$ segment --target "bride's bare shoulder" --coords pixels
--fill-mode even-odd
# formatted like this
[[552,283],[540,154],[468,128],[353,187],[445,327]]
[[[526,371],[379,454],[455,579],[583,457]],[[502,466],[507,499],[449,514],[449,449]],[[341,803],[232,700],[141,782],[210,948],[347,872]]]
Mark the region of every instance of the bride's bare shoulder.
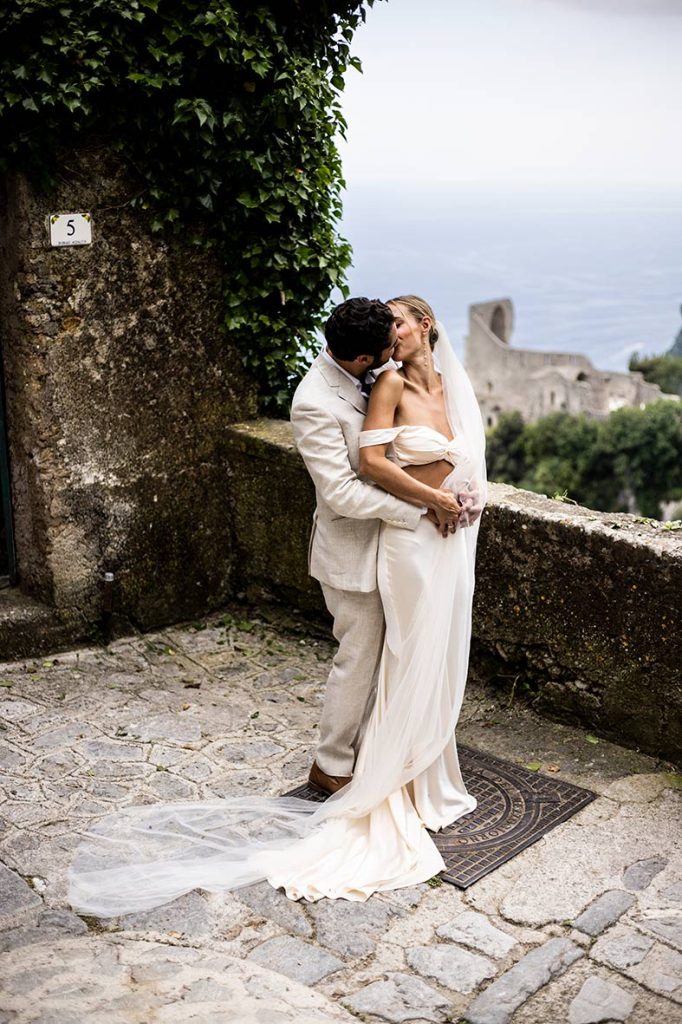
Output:
[[372,393],[378,389],[385,394],[394,394],[398,395],[402,393],[405,384],[405,380],[398,370],[392,369],[387,369],[378,374],[374,385],[373,386]]

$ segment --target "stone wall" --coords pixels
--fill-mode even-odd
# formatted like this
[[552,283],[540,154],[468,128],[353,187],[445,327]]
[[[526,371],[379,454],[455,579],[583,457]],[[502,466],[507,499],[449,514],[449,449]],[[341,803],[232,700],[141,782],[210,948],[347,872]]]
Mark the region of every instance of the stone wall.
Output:
[[[682,759],[682,534],[645,524],[630,515],[601,513],[494,483],[480,529],[471,667],[472,674],[505,688],[512,696],[531,700],[541,712],[581,723],[602,735],[676,762]],[[267,592],[320,615],[324,607],[318,586],[307,577],[306,555],[314,498],[312,485],[294,448],[288,424],[265,421],[233,426],[226,433],[233,493],[240,586],[257,594]]]
[[[223,603],[232,592],[233,542],[224,444],[226,424],[255,414],[256,394],[230,341],[220,333],[222,268],[198,248],[150,236],[143,216],[126,205],[140,186],[105,147],[71,154],[54,195],[38,196],[20,176],[4,180],[0,193],[0,341],[4,366],[19,584],[25,592],[59,609],[63,616],[91,623],[100,617],[102,572],[115,572],[117,608],[143,628],[192,615]],[[91,212],[94,242],[87,247],[50,248],[45,223],[49,212]]]

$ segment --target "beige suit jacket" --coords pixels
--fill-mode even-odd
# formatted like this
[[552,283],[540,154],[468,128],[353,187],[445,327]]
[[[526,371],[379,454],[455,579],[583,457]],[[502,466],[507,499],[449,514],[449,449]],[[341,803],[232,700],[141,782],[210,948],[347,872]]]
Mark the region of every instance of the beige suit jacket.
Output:
[[365,592],[373,591],[377,586],[377,553],[380,522],[384,521],[396,526],[413,530],[418,526],[423,510],[391,495],[372,484],[358,479],[358,436],[363,427],[368,402],[343,372],[319,355],[297,388],[292,404],[291,419],[296,445],[315,484],[317,504],[309,549],[309,573],[317,580],[337,589]]

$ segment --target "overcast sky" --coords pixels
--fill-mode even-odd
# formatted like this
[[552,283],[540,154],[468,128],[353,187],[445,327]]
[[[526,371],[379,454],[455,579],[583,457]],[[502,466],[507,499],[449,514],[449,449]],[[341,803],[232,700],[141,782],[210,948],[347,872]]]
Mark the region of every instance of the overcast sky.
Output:
[[551,185],[668,188],[682,189],[682,0],[383,0],[367,13],[367,23],[357,30],[352,51],[363,60],[364,74],[348,70],[343,105],[349,123],[348,144],[340,144],[348,186],[363,182],[469,182],[496,185]]

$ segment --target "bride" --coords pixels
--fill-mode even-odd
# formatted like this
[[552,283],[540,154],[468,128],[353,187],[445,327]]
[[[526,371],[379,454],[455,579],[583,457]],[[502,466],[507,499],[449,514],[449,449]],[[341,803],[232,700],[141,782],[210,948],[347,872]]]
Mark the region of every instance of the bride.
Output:
[[485,494],[484,430],[473,390],[429,304],[414,295],[390,300],[399,339],[393,357],[403,363],[400,370],[385,370],[374,386],[361,439],[361,473],[398,497],[419,501],[430,487],[453,491],[461,507],[457,529],[443,541],[425,515],[414,532],[382,523],[379,547],[378,579],[387,623],[376,700],[367,724],[351,782],[319,805],[294,797],[260,798],[252,796],[124,809],[98,823],[80,847],[70,873],[70,902],[77,911],[103,917],[150,909],[196,888],[212,891],[232,889],[266,879],[293,899],[343,898],[363,902],[370,894],[423,882],[444,869],[444,862],[427,830],[439,830],[475,808],[475,799],[467,793],[459,768],[455,734],[468,668],[476,541]]

